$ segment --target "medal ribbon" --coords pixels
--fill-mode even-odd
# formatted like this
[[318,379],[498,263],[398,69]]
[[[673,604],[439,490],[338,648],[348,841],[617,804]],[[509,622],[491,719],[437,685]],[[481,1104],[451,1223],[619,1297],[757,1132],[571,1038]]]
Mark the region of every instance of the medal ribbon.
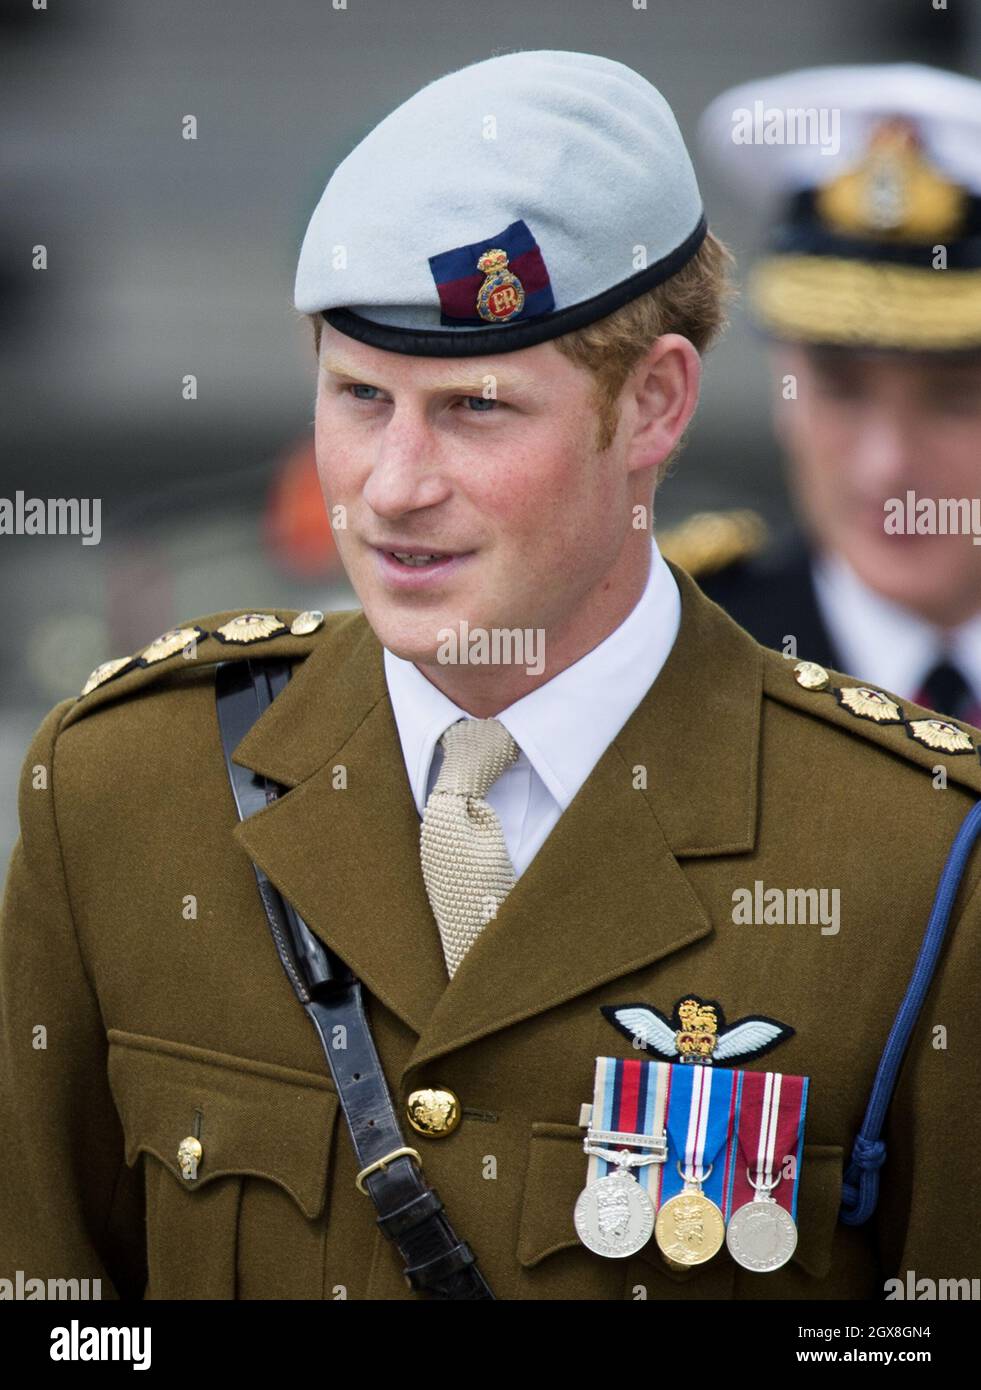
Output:
[[[596,1057],[591,1127],[596,1129],[654,1136],[669,1132],[668,1162],[646,1164],[630,1170],[657,1207],[684,1189],[675,1161],[698,1179],[712,1162],[712,1171],[701,1185],[705,1194],[719,1206],[726,1218],[756,1195],[746,1175],[747,1166],[755,1180],[776,1176],[791,1153],[795,1159],[794,1177],[784,1176],[771,1193],[795,1220],[809,1078],[772,1073],[735,1071],[711,1066]],[[587,1184],[613,1173],[617,1165],[591,1154],[588,1159]]]
[[667,1120],[669,1151],[662,1184],[661,1201],[666,1201],[683,1190],[685,1178],[699,1182],[704,1193],[721,1208],[730,1176],[729,1147],[727,1140],[732,1131],[735,1108],[735,1083],[738,1073],[710,1065],[671,1063],[672,1070]]
[[[595,1129],[658,1136],[664,1132],[664,1120],[670,1083],[671,1063],[597,1056],[594,1075],[594,1089],[591,1125]],[[629,1170],[648,1194],[656,1207],[658,1202],[663,1163],[648,1163]],[[616,1164],[590,1154],[587,1172],[587,1185],[616,1171]],[[614,1149],[624,1146],[604,1143],[599,1146]],[[633,1147],[632,1152],[651,1152],[642,1148]]]
[[747,1166],[754,1181],[769,1180],[783,1171],[787,1156],[794,1155],[792,1176],[784,1175],[771,1192],[772,1196],[795,1220],[808,1086],[808,1078],[767,1072],[746,1072],[741,1074],[741,1101],[736,1132],[738,1149],[729,1199],[729,1210],[733,1211],[753,1200],[756,1194],[747,1177]]

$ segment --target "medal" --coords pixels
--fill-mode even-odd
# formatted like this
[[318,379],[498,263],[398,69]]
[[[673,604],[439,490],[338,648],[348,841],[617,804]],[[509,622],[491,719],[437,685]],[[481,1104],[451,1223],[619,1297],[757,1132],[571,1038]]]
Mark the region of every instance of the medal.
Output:
[[[588,1138],[584,1142],[585,1152],[603,1156],[617,1163],[617,1169],[613,1174],[590,1183],[579,1196],[574,1209],[574,1222],[580,1241],[595,1253],[614,1258],[631,1256],[649,1241],[654,1225],[654,1207],[648,1195],[629,1171],[631,1166],[658,1161],[654,1154],[632,1154],[625,1149],[615,1152],[591,1147]],[[642,1136],[625,1136],[635,1141]]]
[[[737,1145],[745,1161],[755,1169],[756,1177],[746,1165],[746,1185],[737,1182],[734,1199],[744,1198],[752,1190],[752,1198],[738,1206],[731,1217],[726,1235],[726,1245],[735,1262],[753,1272],[772,1272],[782,1267],[792,1256],[798,1242],[794,1216],[807,1089],[807,1078],[770,1073],[746,1072],[742,1079]],[[796,1159],[795,1176],[781,1189],[782,1202],[771,1194],[783,1180],[782,1166],[791,1153]]]
[[706,1262],[718,1252],[725,1240],[725,1223],[721,1210],[701,1189],[701,1183],[711,1173],[712,1164],[699,1179],[685,1174],[685,1184],[682,1192],[671,1198],[659,1209],[655,1224],[655,1238],[663,1256],[673,1268],[686,1268]]
[[[598,1056],[595,1066],[593,1104],[589,1112],[592,1123],[582,1144],[589,1157],[586,1186],[575,1204],[573,1220],[581,1242],[594,1253],[613,1258],[629,1256],[644,1246],[652,1235],[660,1182],[660,1167],[666,1159],[667,1149],[663,1128],[669,1064]],[[632,1154],[627,1147],[644,1151]]]
[[735,1073],[706,1065],[692,1064],[672,1068],[666,1127],[673,1152],[683,1156],[674,1162],[682,1184],[681,1191],[667,1198],[659,1209],[655,1225],[655,1240],[666,1261],[674,1268],[687,1268],[707,1262],[718,1252],[725,1240],[725,1222],[721,1208],[702,1190],[714,1169],[713,1158],[727,1145]]
[[741,1206],[731,1218],[726,1234],[726,1244],[734,1260],[744,1268],[757,1272],[772,1272],[783,1266],[793,1255],[797,1242],[797,1228],[789,1212],[770,1195],[770,1188],[780,1181],[779,1175],[770,1185],[754,1183],[747,1168],[747,1178],[758,1191],[754,1200]]
[[582,1148],[590,1156],[586,1184],[574,1207],[574,1226],[581,1242],[594,1253],[613,1258],[634,1255],[652,1236],[667,1265],[681,1271],[710,1261],[725,1243],[737,1264],[755,1272],[773,1272],[793,1256],[798,1241],[795,1219],[808,1083],[807,1077],[744,1071],[695,1062],[678,1063],[597,1057],[592,1104],[581,1107],[580,1124],[588,1130]]

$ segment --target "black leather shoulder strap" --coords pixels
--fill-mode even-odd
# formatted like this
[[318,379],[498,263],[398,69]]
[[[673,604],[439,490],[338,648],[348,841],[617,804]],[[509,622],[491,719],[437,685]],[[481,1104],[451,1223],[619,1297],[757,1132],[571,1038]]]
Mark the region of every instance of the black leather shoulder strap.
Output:
[[[368,1024],[359,979],[315,935],[258,866],[254,864],[260,895],[279,957],[294,990],[318,1033],[343,1109],[360,1169],[357,1186],[375,1202],[378,1225],[397,1246],[405,1263],[404,1276],[413,1290],[444,1300],[494,1299],[469,1245],[456,1236],[437,1193],[425,1182],[418,1153],[406,1146]],[[225,662],[216,667],[216,704],[226,767],[241,820],[277,800],[282,787],[231,761],[235,747],[286,684],[292,671],[287,661],[245,661]]]

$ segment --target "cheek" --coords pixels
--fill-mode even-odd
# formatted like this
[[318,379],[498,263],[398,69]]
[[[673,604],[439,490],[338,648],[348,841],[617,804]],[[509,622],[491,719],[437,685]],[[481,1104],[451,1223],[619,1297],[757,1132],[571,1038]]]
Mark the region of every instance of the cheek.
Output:
[[798,488],[815,499],[832,495],[844,486],[848,471],[848,459],[855,430],[844,412],[828,412],[818,406],[802,401],[788,423],[784,441],[793,462]]
[[946,430],[934,431],[929,437],[929,447],[935,481],[933,487],[934,495],[971,498],[981,495],[978,460],[981,456],[981,426],[973,423],[953,426]]
[[360,467],[358,453],[353,439],[339,418],[337,413],[318,403],[315,418],[315,453],[318,476],[323,494],[329,499],[348,494],[356,482]]
[[503,535],[533,541],[536,548],[551,549],[550,541],[565,515],[574,507],[578,473],[572,448],[566,446],[551,432],[544,432],[534,440],[525,438],[519,447],[499,452],[493,467],[462,475],[460,489],[475,509],[496,519]]

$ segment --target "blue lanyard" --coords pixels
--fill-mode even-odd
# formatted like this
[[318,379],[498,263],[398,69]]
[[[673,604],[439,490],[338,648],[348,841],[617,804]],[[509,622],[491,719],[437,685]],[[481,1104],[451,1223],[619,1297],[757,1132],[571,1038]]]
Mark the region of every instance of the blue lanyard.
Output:
[[868,1220],[876,1206],[879,1184],[879,1171],[886,1158],[886,1147],[880,1135],[905,1051],[933,977],[954,901],[971,851],[981,831],[981,804],[980,800],[970,810],[959,828],[942,871],[927,927],[910,981],[885,1045],[861,1128],[854,1142],[851,1162],[844,1175],[839,1220],[846,1225],[859,1225]]

